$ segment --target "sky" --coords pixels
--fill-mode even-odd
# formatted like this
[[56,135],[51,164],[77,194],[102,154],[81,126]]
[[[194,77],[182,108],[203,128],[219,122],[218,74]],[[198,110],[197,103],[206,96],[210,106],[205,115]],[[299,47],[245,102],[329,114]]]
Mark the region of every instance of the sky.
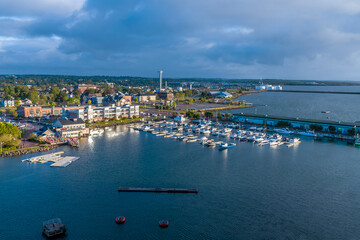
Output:
[[48,74],[133,76],[156,77],[158,69],[164,70],[163,77],[244,78],[262,78],[324,80],[360,80],[360,0],[184,0],[15,0],[0,0],[0,74]]

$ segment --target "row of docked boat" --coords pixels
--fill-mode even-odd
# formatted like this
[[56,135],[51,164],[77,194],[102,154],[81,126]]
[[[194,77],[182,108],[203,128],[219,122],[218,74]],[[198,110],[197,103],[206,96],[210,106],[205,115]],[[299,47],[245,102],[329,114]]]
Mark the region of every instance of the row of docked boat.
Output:
[[[252,127],[245,129],[241,125],[214,123],[216,124],[209,123],[201,124],[203,123],[193,124],[194,123],[181,124],[174,122],[165,122],[149,123],[130,127],[132,128],[141,131],[153,133],[157,136],[161,136],[165,138],[171,138],[190,143],[193,142],[197,142],[210,147],[218,146],[225,149],[234,147],[237,144],[227,144],[222,145],[223,141],[216,142],[212,139],[207,139],[211,136],[217,136],[234,139],[241,141],[252,142],[259,145],[265,145],[276,146],[284,144],[288,146],[294,146],[300,143],[300,138],[294,138],[284,137],[278,133],[278,129],[272,134],[267,134],[264,128],[260,127]],[[206,136],[200,138],[192,133],[199,134],[203,134]],[[288,130],[284,129],[283,134],[291,134]]]

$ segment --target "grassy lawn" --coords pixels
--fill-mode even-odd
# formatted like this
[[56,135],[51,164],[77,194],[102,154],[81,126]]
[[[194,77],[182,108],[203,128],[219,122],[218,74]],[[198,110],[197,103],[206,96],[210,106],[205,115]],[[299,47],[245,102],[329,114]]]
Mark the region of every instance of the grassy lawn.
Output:
[[0,112],[7,112],[8,111],[13,112],[17,109],[14,107],[0,107]]
[[100,122],[89,123],[88,125],[89,127],[96,126],[94,127],[99,126],[103,126],[115,124],[125,124],[129,123],[136,122],[140,121],[141,118],[137,118],[133,119],[126,119],[116,120],[112,120]]

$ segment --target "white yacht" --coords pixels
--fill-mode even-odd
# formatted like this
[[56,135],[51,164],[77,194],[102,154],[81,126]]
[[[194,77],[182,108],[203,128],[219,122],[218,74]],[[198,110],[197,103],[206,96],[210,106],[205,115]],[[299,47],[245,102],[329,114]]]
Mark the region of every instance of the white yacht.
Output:
[[208,129],[205,129],[203,132],[203,134],[210,134],[212,132]]
[[276,139],[270,139],[269,143],[271,147],[272,146],[276,146],[280,144],[280,140]]
[[263,142],[265,139],[261,136],[256,136],[254,140],[256,144],[257,143],[258,144]]
[[293,138],[289,140],[289,143],[295,143],[293,144],[300,143],[300,138]]

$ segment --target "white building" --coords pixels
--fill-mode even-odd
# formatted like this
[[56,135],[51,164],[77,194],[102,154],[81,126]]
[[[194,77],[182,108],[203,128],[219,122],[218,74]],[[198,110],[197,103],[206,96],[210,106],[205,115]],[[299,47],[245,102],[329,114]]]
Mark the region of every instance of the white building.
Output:
[[74,119],[70,120],[66,119],[58,119],[53,125],[53,126],[56,130],[56,135],[64,137],[79,137],[90,134],[89,133],[89,128],[87,128],[85,122],[81,119]]
[[15,106],[15,102],[14,99],[11,99],[7,100],[4,98],[0,98],[0,106],[3,107],[11,107]]
[[258,85],[260,86],[256,86],[255,89],[260,90],[274,90],[278,91],[282,90],[282,86],[278,85],[275,86],[271,85]]
[[131,105],[115,106],[116,105],[108,106],[95,107],[90,105],[83,108],[73,109],[63,109],[63,118],[74,119],[78,118],[87,121],[91,122],[102,121],[112,119],[118,119],[132,117],[139,117],[140,113],[139,110],[139,106],[134,106],[136,105],[130,106]]
[[220,98],[231,98],[232,96],[233,95],[227,92],[213,91],[211,91],[210,94],[215,97]]

